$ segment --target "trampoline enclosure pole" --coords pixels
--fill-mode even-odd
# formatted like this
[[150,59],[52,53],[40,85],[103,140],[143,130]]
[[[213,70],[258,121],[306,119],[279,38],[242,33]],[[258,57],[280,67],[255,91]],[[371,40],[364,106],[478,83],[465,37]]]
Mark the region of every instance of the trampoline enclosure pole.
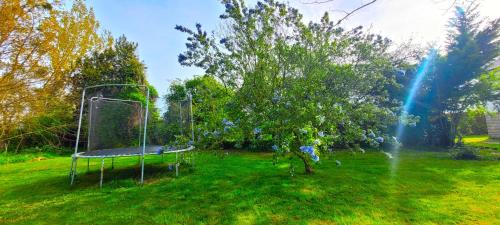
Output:
[[[189,97],[190,109],[190,113],[191,131],[191,135],[192,139],[191,139],[194,143],[195,139],[194,130],[194,125],[193,108],[192,99],[192,95],[190,92]],[[190,163],[194,166],[194,153],[191,153]],[[192,159],[192,163],[191,161]]]
[[182,128],[183,124],[182,110],[182,106],[181,101],[178,101],[179,109],[179,118],[180,118],[179,122],[179,126],[181,135],[183,135],[183,126]]
[[140,113],[139,128],[138,144],[138,147],[141,147],[141,142],[142,128],[143,124],[142,126],[143,120],[142,121],[143,117],[143,111],[142,102],[140,105]]
[[143,144],[142,152],[141,165],[141,179],[140,183],[143,184],[144,180],[144,162],[145,146],[146,142],[147,124],[148,119],[149,103],[149,99],[150,95],[149,91],[149,87],[146,86],[147,92],[146,101],[146,105],[145,116],[144,125]]
[[[82,95],[80,109],[80,113],[79,118],[78,127],[75,145],[74,156],[72,164],[71,179],[71,185],[73,184],[74,178],[76,171],[76,166],[77,158],[76,156],[78,149],[79,140],[81,127],[83,111],[85,95],[86,89],[84,88]],[[74,163],[74,167],[73,165]]]
[[80,110],[79,120],[78,124],[78,128],[77,133],[75,147],[75,152],[74,152],[76,155],[78,148],[79,140],[81,127],[83,111],[84,103],[86,88],[84,88],[82,95]]
[[93,101],[92,99],[93,98],[89,99],[89,113],[88,111],[89,116],[88,129],[87,146],[87,151],[91,150],[90,149],[90,139],[92,123],[92,119],[93,103],[92,105]]
[[191,139],[194,143],[194,124],[193,117],[192,100],[192,95],[190,92],[189,97],[190,114],[191,130],[191,138],[193,139]]

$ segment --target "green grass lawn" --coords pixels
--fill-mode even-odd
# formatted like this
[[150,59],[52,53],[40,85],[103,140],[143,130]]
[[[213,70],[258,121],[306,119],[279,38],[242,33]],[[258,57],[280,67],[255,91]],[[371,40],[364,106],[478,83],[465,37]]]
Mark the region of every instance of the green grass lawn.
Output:
[[[115,169],[111,172],[109,159],[106,164],[104,189],[100,190],[98,186],[98,176],[99,160],[91,161],[91,172],[85,175],[86,161],[80,160],[78,167],[80,172],[75,186],[70,187],[68,177],[70,158],[58,156],[38,161],[30,161],[0,165],[0,223],[39,224],[177,224],[255,224],[284,223],[313,224],[500,224],[500,165],[498,161],[466,161],[450,160],[447,153],[403,151],[400,156],[397,165],[391,171],[391,161],[379,152],[368,152],[364,154],[339,153],[336,158],[342,162],[342,166],[337,167],[333,159],[322,158],[321,164],[316,166],[314,175],[303,175],[299,162],[296,176],[290,177],[286,159],[276,166],[272,165],[272,155],[268,153],[231,152],[223,159],[209,152],[198,153],[194,170],[182,169],[177,179],[172,171],[167,171],[167,163],[162,163],[160,157],[147,157],[147,183],[142,187],[135,185],[139,172],[136,158],[124,158],[115,160]],[[168,161],[174,160],[170,154]]]
[[464,144],[480,148],[489,149],[500,151],[500,140],[498,139],[491,139],[486,135],[479,135],[475,136],[467,136],[463,138],[463,140]]

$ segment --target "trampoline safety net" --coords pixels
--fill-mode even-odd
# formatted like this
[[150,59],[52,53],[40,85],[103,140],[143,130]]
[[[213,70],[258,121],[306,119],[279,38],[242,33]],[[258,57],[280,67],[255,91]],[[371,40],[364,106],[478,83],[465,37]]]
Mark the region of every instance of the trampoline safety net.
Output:
[[129,147],[140,147],[141,141],[142,125],[144,124],[143,117],[142,103],[133,101],[113,100],[101,97],[97,97],[89,100],[89,110],[87,116],[88,123],[87,132],[87,151]]
[[[148,91],[147,87],[138,85],[128,85],[99,85],[86,88],[82,96],[82,105],[80,118],[79,135],[79,142],[75,149],[75,155],[78,157],[103,157],[117,155],[135,155],[142,153],[142,149],[147,125],[146,107],[148,99]],[[152,149],[148,147],[147,150],[152,151],[156,151],[157,146]],[[151,146],[152,144],[146,140],[146,146]]]

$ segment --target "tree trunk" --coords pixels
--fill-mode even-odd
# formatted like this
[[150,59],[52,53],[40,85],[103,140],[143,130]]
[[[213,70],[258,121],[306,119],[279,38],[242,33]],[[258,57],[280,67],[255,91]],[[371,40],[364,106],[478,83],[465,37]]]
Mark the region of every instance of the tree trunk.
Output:
[[304,164],[305,172],[307,174],[313,174],[314,172],[314,171],[311,165],[309,160],[305,157],[303,156],[299,156],[302,160]]
[[451,114],[450,122],[449,141],[449,147],[454,147],[456,143],[455,140],[457,136],[459,123],[461,119],[461,113],[455,113]]

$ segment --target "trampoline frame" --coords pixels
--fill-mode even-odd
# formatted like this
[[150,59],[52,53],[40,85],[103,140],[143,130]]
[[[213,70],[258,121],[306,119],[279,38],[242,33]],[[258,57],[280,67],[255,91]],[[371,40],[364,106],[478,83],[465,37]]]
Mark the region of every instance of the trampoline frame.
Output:
[[[146,152],[146,145],[147,125],[149,110],[150,91],[148,85],[128,84],[103,84],[99,85],[88,86],[83,89],[80,108],[80,113],[78,123],[78,127],[76,141],[74,150],[74,154],[72,154],[72,161],[70,173],[70,185],[73,185],[77,170],[77,164],[78,158],[87,158],[87,172],[89,169],[89,162],[91,158],[102,158],[101,165],[100,187],[102,188],[104,165],[104,158],[112,158],[112,169],[114,166],[114,157],[128,157],[139,156],[140,158],[141,169],[140,184],[144,184],[144,161],[145,155],[161,155],[165,154],[176,153],[176,175],[178,175],[178,168],[179,164],[178,159],[178,153],[188,152],[193,150],[195,146],[189,146],[183,149],[168,151],[164,151],[162,147],[160,147],[161,151],[157,152]],[[139,87],[146,88],[146,108],[144,116],[144,130],[141,123],[140,128],[139,136],[143,130],[142,144],[139,137],[139,148],[143,147],[141,152],[132,154],[122,154],[102,155],[88,156],[82,155],[89,151],[89,144],[87,144],[87,151],[78,153],[78,149],[83,115],[83,107],[84,109],[86,90],[101,87]],[[194,123],[192,113],[192,98],[191,94],[188,94],[189,104],[192,140],[194,140]],[[141,107],[141,117],[143,111],[141,102],[128,99],[118,99],[99,97],[93,97],[89,99],[91,104],[94,98],[95,99],[99,98],[111,101],[134,102],[139,102]]]

